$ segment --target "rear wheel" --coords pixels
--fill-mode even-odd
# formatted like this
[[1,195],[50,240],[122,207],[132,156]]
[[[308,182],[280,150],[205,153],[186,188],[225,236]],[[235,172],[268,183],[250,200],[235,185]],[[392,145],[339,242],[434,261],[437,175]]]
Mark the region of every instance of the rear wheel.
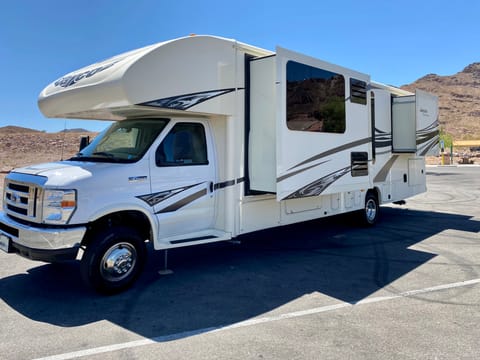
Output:
[[133,229],[126,227],[111,227],[100,231],[94,234],[92,240],[87,247],[81,261],[81,271],[83,280],[98,292],[108,294],[120,292],[130,287],[140,274],[146,260],[146,248],[145,243],[138,233]]
[[380,208],[377,196],[371,191],[367,193],[365,200],[365,204],[364,208],[361,213],[361,219],[363,224],[367,226],[374,226],[377,221],[379,216],[379,212]]

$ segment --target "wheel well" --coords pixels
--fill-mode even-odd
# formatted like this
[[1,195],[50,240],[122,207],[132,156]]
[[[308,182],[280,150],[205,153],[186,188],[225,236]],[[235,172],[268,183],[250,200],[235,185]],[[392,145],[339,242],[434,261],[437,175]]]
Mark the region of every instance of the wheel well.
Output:
[[133,211],[123,211],[110,214],[104,216],[87,225],[87,231],[82,241],[82,246],[88,245],[91,240],[93,233],[97,232],[101,229],[118,226],[125,226],[130,227],[138,231],[142,238],[146,240],[152,240],[152,227],[146,215],[141,212],[131,210]]
[[374,187],[376,188],[369,189],[367,192],[367,196],[369,194],[373,194],[377,199],[379,206],[381,202],[381,195],[380,191],[378,187]]

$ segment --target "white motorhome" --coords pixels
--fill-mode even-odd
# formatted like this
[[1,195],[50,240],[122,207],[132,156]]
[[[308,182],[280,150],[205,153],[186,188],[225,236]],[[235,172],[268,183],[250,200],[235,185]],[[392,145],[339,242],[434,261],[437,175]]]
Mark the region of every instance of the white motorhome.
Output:
[[254,231],[358,210],[366,224],[375,224],[380,204],[399,201],[426,191],[425,154],[438,143],[438,110],[436,97],[421,91],[413,93],[371,81],[368,75],[281,48],[273,52],[228,39],[209,36],[192,36],[159,43],[126,53],[70,73],[48,85],[39,95],[39,107],[46,117],[109,120],[114,123],[71,159],[15,169],[6,176],[0,223],[0,249],[35,260],[53,262],[81,258],[82,277],[99,292],[115,292],[126,288],[137,278],[145,261],[147,239],[158,250],[226,240]]

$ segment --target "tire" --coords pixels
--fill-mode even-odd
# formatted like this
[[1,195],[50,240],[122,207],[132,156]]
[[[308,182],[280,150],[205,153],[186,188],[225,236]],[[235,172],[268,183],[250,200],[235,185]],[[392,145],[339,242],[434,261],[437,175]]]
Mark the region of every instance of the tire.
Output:
[[82,257],[80,266],[82,277],[85,283],[96,291],[103,294],[112,294],[120,292],[131,286],[142,272],[146,259],[147,252],[145,242],[134,229],[126,227],[111,227],[100,231],[94,234]]
[[361,210],[361,221],[364,226],[371,226],[375,225],[379,217],[379,213],[380,209],[378,199],[376,195],[373,192],[369,191],[366,196],[365,200],[365,204],[363,210]]

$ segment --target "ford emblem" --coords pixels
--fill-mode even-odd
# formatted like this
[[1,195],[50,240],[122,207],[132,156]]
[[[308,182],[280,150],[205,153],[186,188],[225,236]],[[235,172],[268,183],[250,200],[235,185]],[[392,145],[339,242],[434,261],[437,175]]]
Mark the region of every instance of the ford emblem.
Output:
[[12,191],[11,197],[11,201],[15,203],[21,202],[19,201],[21,200],[19,195],[17,193],[13,192]]

